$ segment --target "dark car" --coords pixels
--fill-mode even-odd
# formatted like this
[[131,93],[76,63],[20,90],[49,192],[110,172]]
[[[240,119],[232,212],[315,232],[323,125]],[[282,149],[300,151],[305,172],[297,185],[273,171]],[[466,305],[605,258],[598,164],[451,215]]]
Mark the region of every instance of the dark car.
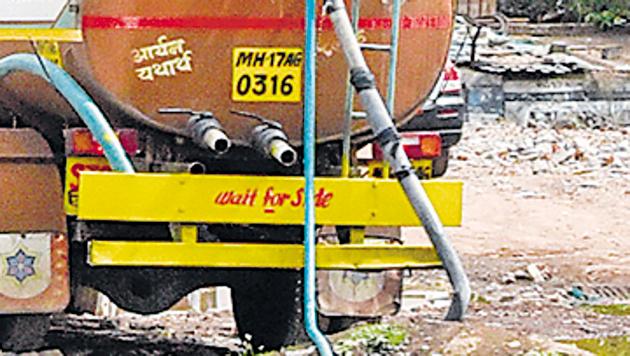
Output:
[[433,132],[440,135],[442,143],[441,155],[433,159],[432,177],[437,177],[442,176],[446,171],[448,163],[449,148],[458,143],[461,138],[464,119],[465,102],[463,92],[463,86],[459,72],[453,63],[449,60],[446,64],[441,76],[422,109],[416,116],[401,128],[402,133],[421,132]]

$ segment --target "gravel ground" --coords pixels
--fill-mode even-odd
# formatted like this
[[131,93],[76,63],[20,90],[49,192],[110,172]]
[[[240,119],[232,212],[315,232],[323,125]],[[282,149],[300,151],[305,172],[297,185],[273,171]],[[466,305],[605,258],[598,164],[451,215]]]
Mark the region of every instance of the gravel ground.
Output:
[[[630,134],[625,128],[591,129],[556,129],[549,125],[532,125],[523,127],[507,122],[468,122],[463,141],[454,149],[447,179],[462,179],[465,183],[463,227],[449,229],[449,233],[463,258],[470,276],[475,297],[466,322],[462,324],[444,323],[439,318],[445,313],[448,288],[444,287],[443,295],[415,302],[416,306],[395,317],[391,321],[410,325],[413,331],[406,354],[521,354],[547,351],[569,354],[584,354],[583,350],[556,341],[601,338],[623,335],[630,336],[630,317],[599,314],[593,311],[591,304],[630,304],[630,200]],[[449,285],[442,271],[416,274],[407,286],[407,290],[433,290]],[[408,240],[418,240],[423,231],[408,229],[405,234]]]

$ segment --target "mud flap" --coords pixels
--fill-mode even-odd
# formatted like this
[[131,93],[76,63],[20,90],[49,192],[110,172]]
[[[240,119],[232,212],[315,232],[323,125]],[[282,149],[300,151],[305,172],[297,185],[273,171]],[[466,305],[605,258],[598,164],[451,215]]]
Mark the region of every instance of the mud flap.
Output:
[[392,270],[372,272],[356,271],[321,270],[317,272],[318,288],[318,309],[321,314],[328,316],[379,317],[378,316],[392,315],[398,312],[400,307],[403,274],[401,270]]
[[68,259],[68,243],[66,238],[63,234],[40,233],[31,233],[27,234],[0,234],[0,314],[18,314],[51,313],[63,311],[67,305],[70,297],[69,286]]
[[69,280],[68,251],[61,179],[51,151],[47,143],[34,129],[0,129],[0,303],[0,314],[41,313],[49,313],[63,311],[68,303],[70,296]]

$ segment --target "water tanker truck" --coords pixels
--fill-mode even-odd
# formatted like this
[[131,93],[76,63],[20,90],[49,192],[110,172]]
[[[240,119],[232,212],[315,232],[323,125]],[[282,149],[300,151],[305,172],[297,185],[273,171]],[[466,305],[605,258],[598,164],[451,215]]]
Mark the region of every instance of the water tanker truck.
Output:
[[[293,343],[305,337],[303,292],[312,285],[301,277],[310,251],[304,241],[305,227],[314,226],[317,275],[317,320],[322,331],[336,331],[353,320],[395,313],[399,309],[403,269],[446,267],[456,289],[449,319],[461,319],[468,300],[467,284],[440,226],[461,224],[461,186],[459,182],[431,180],[431,164],[440,152],[439,134],[399,134],[395,130],[416,115],[438,79],[449,49],[455,4],[450,0],[327,2],[314,21],[315,39],[305,39],[309,23],[304,1],[86,0],[78,1],[2,2],[0,13],[0,315],[1,348],[17,351],[33,348],[46,332],[50,314],[79,311],[87,287],[103,293],[123,309],[142,314],[163,312],[191,291],[207,286],[230,286],[239,335],[251,335],[251,343],[271,349]],[[400,228],[424,224],[435,247],[402,245]],[[378,142],[385,158],[360,160],[356,151]],[[315,114],[314,140],[304,135],[308,111]],[[311,162],[317,176],[310,190],[303,176]],[[317,154],[312,163],[302,150],[313,146]],[[312,207],[314,223],[304,215]]]

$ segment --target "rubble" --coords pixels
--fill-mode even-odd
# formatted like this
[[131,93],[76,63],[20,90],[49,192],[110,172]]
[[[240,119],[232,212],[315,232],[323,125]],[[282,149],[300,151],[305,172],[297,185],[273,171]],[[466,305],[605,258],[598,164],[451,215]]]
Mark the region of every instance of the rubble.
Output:
[[[539,100],[540,94],[530,93],[526,94],[506,93],[505,110],[505,116],[523,125],[534,125],[556,129],[595,128],[612,128],[630,125],[630,99],[618,100],[592,100],[584,98],[576,100],[566,99]],[[577,91],[572,95],[577,95]],[[520,98],[515,99],[516,95]],[[627,92],[626,96],[630,97]]]
[[476,70],[493,74],[527,76],[556,76],[593,70],[599,68],[565,51],[558,51],[558,46],[543,44],[532,38],[519,38],[508,36],[501,32],[485,27],[480,28],[474,51],[473,49],[473,39],[477,30],[473,28],[461,17],[457,17],[451,48],[451,60],[456,63],[469,63],[473,59],[472,67]]
[[530,264],[527,268],[527,272],[534,282],[538,283],[542,283],[546,280],[545,276],[541,270],[538,266],[534,264]]
[[503,284],[512,284],[516,282],[516,277],[514,273],[508,272],[510,273],[507,273],[502,277],[501,282]]
[[[525,128],[511,122],[497,121],[472,121],[464,126],[464,139],[451,150],[452,161],[451,172],[464,170],[468,167],[478,167],[490,169],[493,174],[518,175],[565,175],[586,176],[579,188],[589,188],[598,186],[601,182],[587,177],[600,176],[630,178],[630,132],[626,129],[556,129],[546,124],[534,123]],[[524,198],[540,198],[536,192],[521,192]]]
[[518,340],[514,340],[514,341],[509,342],[506,346],[511,349],[517,349],[521,347],[523,345]]

